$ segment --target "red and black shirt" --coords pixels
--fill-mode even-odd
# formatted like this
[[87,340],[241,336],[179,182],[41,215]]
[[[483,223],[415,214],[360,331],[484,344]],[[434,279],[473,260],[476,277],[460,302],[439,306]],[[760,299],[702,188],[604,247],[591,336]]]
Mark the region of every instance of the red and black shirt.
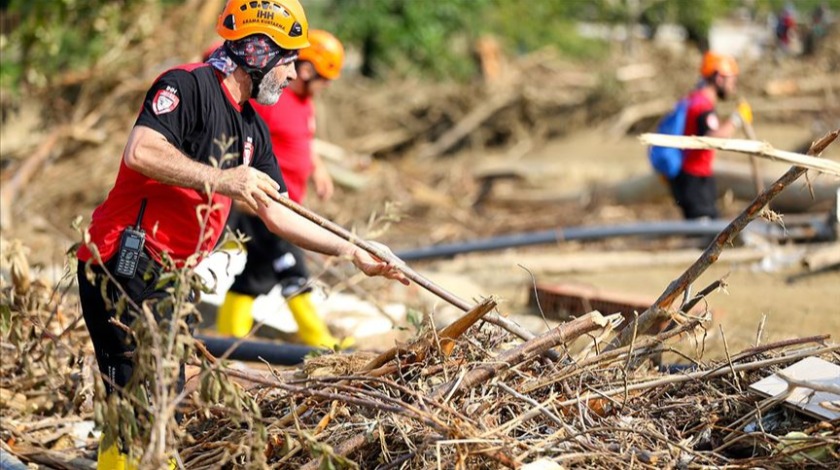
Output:
[[[148,127],[160,133],[175,147],[192,159],[205,164],[228,168],[244,164],[249,165],[267,174],[280,184],[280,193],[287,191],[272,151],[268,128],[247,102],[241,106],[234,100],[222,82],[223,76],[207,64],[189,64],[169,70],[158,78],[147,93],[135,125]],[[107,261],[117,250],[122,230],[135,224],[143,198],[147,200],[142,226],[146,233],[146,250],[159,262],[163,253],[180,263],[195,253],[201,258],[214,248],[222,233],[230,211],[231,198],[214,193],[209,198],[205,191],[173,186],[159,182],[127,167],[123,161],[120,166],[115,185],[104,202],[94,210],[89,233],[103,260]],[[92,258],[90,250],[84,245],[77,255],[82,262]]]
[[[719,128],[719,120],[713,103],[702,90],[696,90],[688,96],[688,107],[684,135],[689,136],[703,136]],[[714,155],[714,150],[708,149],[685,149],[682,170],[686,174],[702,177],[712,176],[713,172],[712,167]]]

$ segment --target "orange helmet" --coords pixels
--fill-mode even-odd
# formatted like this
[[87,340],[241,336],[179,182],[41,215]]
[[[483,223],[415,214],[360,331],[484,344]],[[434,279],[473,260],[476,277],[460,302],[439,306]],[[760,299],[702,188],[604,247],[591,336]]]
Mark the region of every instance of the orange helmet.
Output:
[[299,54],[299,60],[304,60],[310,62],[320,76],[329,80],[333,80],[339,78],[344,59],[345,52],[342,44],[337,38],[327,31],[319,30],[311,30],[309,33],[310,47],[301,50]]
[[733,76],[738,75],[739,71],[738,66],[734,58],[727,55],[715,53],[709,51],[704,54],[700,70],[701,75],[705,78],[709,78],[716,73],[722,76]]
[[218,20],[216,29],[218,34],[224,39],[233,41],[256,34],[264,34],[280,47],[287,50],[295,50],[302,49],[310,45],[308,39],[308,23],[303,9],[298,0],[229,0]]

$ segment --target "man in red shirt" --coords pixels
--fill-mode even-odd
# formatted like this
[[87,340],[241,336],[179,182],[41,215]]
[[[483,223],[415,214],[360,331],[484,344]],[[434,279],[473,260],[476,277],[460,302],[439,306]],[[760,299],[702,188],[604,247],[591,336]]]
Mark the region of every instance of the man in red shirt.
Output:
[[[691,135],[728,138],[734,135],[744,122],[751,123],[753,114],[747,102],[742,102],[735,113],[722,123],[715,110],[718,100],[725,100],[734,96],[739,70],[736,62],[731,56],[708,52],[704,55],[700,71],[703,79],[701,86],[688,95],[688,105],[684,135]],[[686,219],[717,218],[719,214],[716,205],[717,190],[713,170],[714,150],[698,149],[685,149],[683,153],[682,169],[674,179],[670,180],[672,193]]]
[[[304,218],[277,202],[287,191],[272,149],[269,131],[250,103],[251,98],[264,105],[275,104],[296,73],[294,64],[299,50],[309,46],[307,21],[299,0],[228,0],[215,29],[226,42],[207,63],[181,65],[162,74],[149,89],[125,148],[116,181],[105,201],[94,211],[85,242],[78,252],[78,283],[82,310],[107,394],[133,401],[149,384],[141,380],[132,382],[136,337],[125,327],[153,316],[162,336],[185,328],[182,319],[172,323],[173,306],[191,300],[188,284],[170,273],[177,267],[192,268],[216,246],[234,199],[252,208],[269,230],[303,247],[327,255],[346,257],[367,275],[381,275],[407,283],[405,277],[393,267]],[[99,468],[115,469],[138,468],[127,456],[127,442],[120,439],[121,429],[107,428],[100,445]],[[176,397],[183,385],[184,365],[180,363],[178,372],[181,380],[167,393]],[[151,427],[153,418],[137,407],[138,422]],[[107,415],[122,415],[122,409],[106,411]],[[130,396],[122,395],[131,382],[133,387]],[[156,365],[161,371],[170,369],[169,363]]]
[[[298,327],[298,337],[302,342],[311,346],[333,348],[337,346],[346,347],[353,343],[348,337],[342,343],[332,335],[314,307],[311,296],[310,276],[305,264],[305,256],[302,250],[270,232],[257,218],[244,211],[234,211],[228,225],[234,230],[239,230],[251,238],[246,244],[247,261],[243,272],[237,276],[217,314],[217,329],[221,333],[237,337],[245,336],[253,327],[252,306],[257,296],[266,294],[278,284]],[[331,34],[321,30],[311,30],[309,38],[311,45],[301,51],[297,63],[297,78],[290,83],[288,92],[282,95],[276,105],[268,106],[257,104],[253,107],[268,125],[275,154],[292,200],[301,203],[306,193],[307,183],[311,178],[318,198],[327,199],[333,194],[333,184],[325,166],[312,147],[315,131],[313,98],[339,77],[344,57],[343,45]]]

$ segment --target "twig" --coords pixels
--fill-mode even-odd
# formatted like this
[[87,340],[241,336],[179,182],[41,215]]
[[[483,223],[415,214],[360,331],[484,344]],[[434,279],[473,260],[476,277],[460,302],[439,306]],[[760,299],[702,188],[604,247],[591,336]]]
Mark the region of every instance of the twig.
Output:
[[731,356],[729,352],[728,345],[722,325],[718,325],[721,335],[724,347],[725,354],[727,362],[732,373],[733,379],[735,382],[736,387],[740,393],[744,392],[740,384],[740,381],[734,369]]
[[[340,443],[334,450],[334,454],[343,457],[347,457],[362,448],[369,438],[374,438],[365,433],[360,433]],[[327,456],[322,457],[311,460],[300,468],[302,470],[315,470],[322,467],[322,462]]]
[[[460,390],[469,389],[475,385],[489,379],[501,370],[515,365],[534,355],[538,356],[547,350],[569,340],[574,339],[589,332],[602,328],[617,318],[621,318],[620,314],[604,317],[596,311],[567,323],[562,324],[546,333],[513,349],[500,354],[494,363],[476,368],[467,373],[460,385]],[[430,396],[438,399],[443,396],[448,395],[455,389],[456,384],[450,381],[436,389]]]

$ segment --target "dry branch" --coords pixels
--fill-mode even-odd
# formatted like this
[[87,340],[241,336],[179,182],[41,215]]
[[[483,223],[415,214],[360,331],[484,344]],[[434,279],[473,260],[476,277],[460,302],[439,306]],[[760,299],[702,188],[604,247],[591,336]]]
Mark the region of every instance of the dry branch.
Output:
[[432,399],[439,399],[458,390],[468,390],[474,386],[491,378],[503,369],[511,367],[529,358],[535,357],[556,346],[575,339],[584,334],[603,328],[618,318],[623,318],[619,315],[603,316],[597,310],[563,324],[513,349],[500,354],[491,364],[481,366],[467,373],[463,378],[446,383],[432,393]]
[[[679,278],[672,282],[654,304],[633,322],[626,326],[620,333],[616,341],[612,344],[612,348],[628,344],[634,335],[634,331],[646,331],[654,325],[666,319],[669,315],[667,310],[680,295],[704,272],[718,259],[725,246],[729,246],[740,232],[753,220],[761,215],[765,206],[786,187],[806,172],[807,168],[795,166],[790,169],[740,213],[715,239],[704,252]],[[808,152],[809,156],[818,155],[834,141],[840,134],[840,128],[828,134],[819,140],[813,143]]]
[[444,153],[498,111],[508,106],[521,96],[516,92],[508,90],[508,91],[495,94],[490,100],[484,102],[470,112],[450,130],[433,143],[420,151],[419,158],[424,159],[434,157]]
[[840,163],[829,160],[814,158],[812,153],[805,155],[793,152],[776,150],[766,142],[762,142],[750,140],[718,138],[695,136],[675,136],[660,134],[641,134],[640,139],[642,144],[685,149],[714,149],[741,153],[758,156],[772,160],[777,160],[793,164],[799,167],[834,175],[840,177]]
[[[390,252],[360,238],[342,227],[307,209],[287,198],[281,198],[278,202],[292,211],[383,260],[392,264],[409,279],[454,306],[466,312],[473,308],[470,304],[418,273]],[[534,334],[511,321],[494,313],[485,316],[486,321],[501,327],[524,340],[528,341],[534,338]],[[546,351],[553,360],[559,357],[554,351]]]

